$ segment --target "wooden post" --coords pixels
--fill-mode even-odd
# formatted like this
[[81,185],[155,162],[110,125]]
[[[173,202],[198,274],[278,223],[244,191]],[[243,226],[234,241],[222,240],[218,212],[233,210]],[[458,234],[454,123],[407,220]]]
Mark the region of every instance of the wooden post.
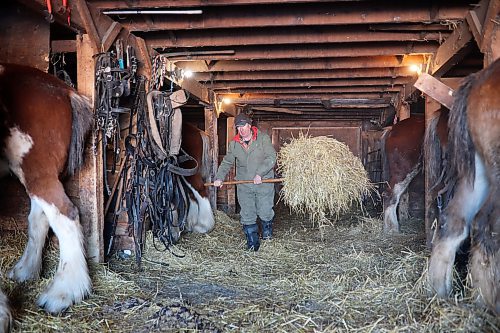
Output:
[[[102,165],[102,154],[98,151],[94,154],[93,147],[98,146],[96,140],[95,134],[92,130],[85,152],[85,162],[84,166],[75,176],[75,181],[77,180],[79,184],[77,198],[72,198],[79,207],[80,213],[80,220],[84,235],[87,253],[87,257],[94,262],[101,262],[104,260],[103,237],[103,210]],[[79,92],[93,100],[94,96],[94,70],[93,49],[88,35],[84,34],[81,38],[77,38],[77,84]]]
[[[210,181],[213,181],[218,165],[218,144],[217,123],[217,119],[216,114],[212,108],[204,108],[205,120],[205,131],[209,137],[209,145],[211,166],[210,167]],[[216,204],[217,204],[216,200],[217,196],[215,187],[209,187],[209,199],[213,210],[217,208]]]
[[[430,248],[432,239],[432,224],[436,217],[437,219],[437,211],[436,207],[434,203],[434,198],[431,193],[430,189],[433,185],[428,173],[425,170],[428,170],[429,163],[428,156],[424,156],[424,172],[425,196],[425,215],[424,219],[425,223],[426,241],[428,248]],[[426,95],[425,104],[425,125],[427,130],[429,124],[435,117],[439,117],[441,105],[437,101],[430,97]]]
[[[227,188],[227,202],[228,212],[226,213],[233,214],[236,212],[236,185],[228,185]],[[227,139],[226,148],[228,148],[231,141],[236,134],[235,129],[234,123],[235,117],[227,117]],[[234,176],[233,170],[231,170],[230,175],[225,179],[230,180],[235,177]]]

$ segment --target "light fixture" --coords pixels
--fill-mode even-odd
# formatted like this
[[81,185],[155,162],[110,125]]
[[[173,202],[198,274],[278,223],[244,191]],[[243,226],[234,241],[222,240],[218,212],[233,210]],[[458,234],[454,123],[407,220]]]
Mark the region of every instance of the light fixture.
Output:
[[225,96],[222,100],[222,101],[225,105],[229,105],[233,102],[232,101],[230,98],[226,97]]
[[188,70],[183,70],[183,77],[186,78],[191,78],[193,76],[193,72],[191,70],[187,69]]
[[410,70],[413,72],[417,73],[419,76],[422,72],[422,64],[414,64],[410,65]]

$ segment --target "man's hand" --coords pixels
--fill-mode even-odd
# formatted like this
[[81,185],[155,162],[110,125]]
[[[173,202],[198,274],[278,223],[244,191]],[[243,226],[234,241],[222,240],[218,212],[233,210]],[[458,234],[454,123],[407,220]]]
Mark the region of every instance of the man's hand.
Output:
[[261,176],[260,175],[256,175],[253,180],[254,184],[261,184],[262,182]]
[[213,184],[215,187],[222,187],[223,183],[223,181],[219,179],[218,179],[214,181]]

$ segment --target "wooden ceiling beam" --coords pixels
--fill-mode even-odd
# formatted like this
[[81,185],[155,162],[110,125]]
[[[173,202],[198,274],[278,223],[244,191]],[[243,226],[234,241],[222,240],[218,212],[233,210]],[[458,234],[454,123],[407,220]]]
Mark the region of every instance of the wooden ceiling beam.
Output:
[[408,41],[422,42],[433,41],[440,41],[447,37],[447,33],[437,32],[374,32],[368,31],[363,27],[357,27],[341,28],[343,29],[318,27],[291,27],[275,29],[226,29],[190,31],[187,30],[174,32],[175,38],[170,38],[169,32],[153,33],[147,35],[148,44],[154,48],[197,47],[224,47],[256,45],[331,43],[375,42]]
[[[157,48],[158,52],[164,54],[169,60],[173,61],[185,59],[198,60],[232,60],[236,59],[240,60],[277,59],[290,59],[294,60],[299,59],[349,57],[378,56],[389,56],[409,54],[425,54],[434,53],[440,45],[434,42],[429,42],[421,43],[417,42],[403,43],[352,43],[351,45],[321,44],[315,45],[311,44],[303,45],[282,45],[278,46],[270,45],[253,46],[233,48],[233,50],[221,50],[224,51],[235,51],[230,54],[197,54],[195,49],[180,56],[169,56],[169,52],[164,52]],[[147,39],[146,40],[147,45],[150,46]]]
[[202,15],[155,15],[153,27],[141,20],[139,15],[132,15],[121,22],[131,31],[149,31],[230,28],[291,26],[324,25],[349,25],[353,24],[404,23],[439,22],[445,20],[459,20],[464,18],[468,9],[468,5],[448,3],[442,6],[430,6],[424,2],[399,3],[382,1],[366,3],[364,2],[354,6],[348,3],[339,3],[334,6],[323,3],[299,4],[276,3],[264,6],[252,6],[251,11],[236,6],[205,7]]
[[242,100],[246,100],[246,103],[253,103],[250,101],[257,99],[273,99],[271,100],[280,99],[288,99],[292,98],[301,100],[322,99],[326,100],[334,98],[372,98],[391,97],[395,96],[395,93],[380,93],[339,93],[338,94],[332,93],[321,93],[299,94],[292,93],[290,94],[285,93],[265,94],[264,93],[260,94],[256,93],[248,94],[244,94],[239,101],[233,101],[236,103],[244,103],[240,101]]
[[201,61],[173,61],[177,66],[184,69],[188,69],[194,72],[215,72],[222,71],[226,72],[252,70],[250,71],[275,70],[312,70],[319,69],[326,70],[352,68],[350,69],[361,68],[371,68],[398,67],[409,66],[413,64],[422,64],[425,58],[421,55],[411,55],[409,56],[385,56],[363,57],[339,58],[298,59],[293,61],[279,59],[277,60],[238,60],[232,61],[224,60],[216,62],[208,68],[205,62]]
[[358,69],[354,70],[350,69],[343,69],[332,71],[296,71],[292,72],[288,71],[275,71],[243,72],[197,73],[196,76],[197,80],[201,82],[209,82],[231,80],[289,80],[290,78],[297,79],[338,79],[361,78],[376,77],[374,78],[389,77],[395,78],[404,76],[409,77],[415,76],[416,74],[406,67],[402,67],[398,68],[392,68]]
[[242,89],[232,90],[231,93],[237,93],[242,94],[253,93],[270,94],[285,93],[290,94],[294,93],[298,94],[319,93],[360,93],[383,92],[395,92],[395,93],[400,91],[400,87],[375,86],[363,87],[355,86],[353,87],[317,87],[313,88],[295,87],[290,87],[268,88],[263,89],[257,88],[246,88]]
[[407,83],[408,79],[404,77],[399,77],[397,78],[375,78],[353,79],[335,79],[331,80],[327,79],[299,80],[261,81],[225,81],[218,83],[211,83],[209,88],[215,91],[225,89],[239,89],[256,88],[265,89],[275,87],[300,87],[304,88],[311,87],[331,87],[354,86],[399,86]]
[[[132,2],[128,0],[87,0],[94,6],[102,10],[111,9],[122,9],[145,8],[163,8],[167,9],[176,8],[181,8],[204,7],[215,6],[250,5],[265,4],[288,3],[316,3],[322,1],[314,0],[209,0],[211,1],[203,0],[180,0],[175,1],[153,0],[135,0]],[[365,0],[329,0],[329,2],[356,2],[363,1]]]

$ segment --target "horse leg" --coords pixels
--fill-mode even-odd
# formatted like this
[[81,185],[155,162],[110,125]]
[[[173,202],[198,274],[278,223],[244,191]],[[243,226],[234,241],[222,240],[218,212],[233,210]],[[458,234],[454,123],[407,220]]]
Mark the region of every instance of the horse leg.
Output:
[[402,223],[406,222],[410,219],[409,208],[409,193],[408,189],[404,191],[400,197],[400,198],[397,210],[398,216],[400,223]]
[[412,180],[413,180],[420,170],[420,162],[406,176],[403,181],[396,183],[394,187],[390,196],[389,203],[386,208],[384,212],[384,233],[399,233],[399,225],[397,213],[397,209],[401,196],[407,189]]
[[485,174],[484,164],[476,154],[475,161],[475,173],[474,184],[470,184],[465,177],[461,177],[458,182],[456,192],[441,217],[433,241],[433,246],[428,268],[429,282],[434,291],[441,297],[446,297],[451,293],[452,281],[452,270],[455,259],[456,252],[458,248],[469,234],[469,228],[472,220],[482,205],[488,192],[488,184]]
[[28,219],[28,241],[24,252],[22,256],[16,264],[8,273],[8,277],[13,280],[20,282],[38,278],[40,273],[42,261],[42,253],[49,227],[49,224],[46,216],[42,209],[38,204],[36,200],[31,199],[31,207]]
[[7,298],[1,290],[0,291],[0,332],[9,332],[9,330],[11,323],[12,319],[9,308]]
[[500,314],[500,206],[496,203],[500,195],[500,190],[490,191],[488,199],[481,209],[473,222],[472,243],[472,255],[470,261],[470,268],[473,286],[478,289],[481,296],[485,303],[498,314]]
[[83,237],[79,221],[78,210],[67,196],[62,185],[58,179],[51,179],[44,189],[44,197],[39,197],[33,194],[33,199],[43,210],[48,220],[50,226],[58,238],[60,250],[60,257],[58,267],[53,280],[39,298],[37,303],[47,311],[51,313],[59,313],[74,303],[80,302],[90,291],[91,285],[83,245]]
[[207,233],[213,229],[215,223],[213,214],[209,199],[202,197],[196,189],[190,184],[187,181],[186,184],[188,186],[194,197],[194,199],[189,196],[190,203],[187,222],[187,230],[192,232],[203,233]]

